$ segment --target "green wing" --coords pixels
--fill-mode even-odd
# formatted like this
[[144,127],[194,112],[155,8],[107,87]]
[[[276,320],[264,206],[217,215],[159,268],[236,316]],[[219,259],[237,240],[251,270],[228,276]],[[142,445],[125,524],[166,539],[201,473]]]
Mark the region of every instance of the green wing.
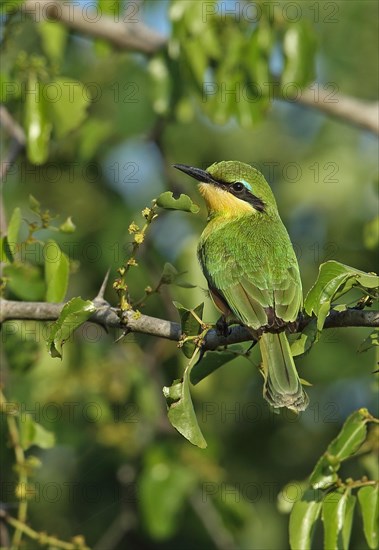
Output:
[[302,289],[297,260],[287,232],[279,218],[278,223],[258,229],[249,225],[231,224],[207,232],[207,236],[201,240],[199,247],[199,259],[211,290],[215,289],[220,296],[224,300],[235,317],[245,324],[255,329],[270,323],[270,318],[276,317],[286,322],[295,321],[302,304]]

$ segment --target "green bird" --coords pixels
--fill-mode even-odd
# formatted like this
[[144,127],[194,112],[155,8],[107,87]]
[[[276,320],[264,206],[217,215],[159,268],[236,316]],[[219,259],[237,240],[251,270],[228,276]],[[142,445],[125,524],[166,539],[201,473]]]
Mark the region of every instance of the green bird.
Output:
[[261,369],[264,379],[263,397],[275,408],[286,407],[295,411],[302,411],[307,407],[309,400],[303,388],[296,369],[285,331],[296,321],[303,302],[302,287],[297,259],[287,231],[280,217],[272,190],[262,174],[250,165],[236,161],[223,161],[212,165],[205,170],[181,164],[173,166],[200,182],[199,189],[206,203],[208,211],[208,222],[201,236],[198,248],[198,256],[214,303],[227,323],[238,322],[249,328],[254,339],[259,339],[262,361]]

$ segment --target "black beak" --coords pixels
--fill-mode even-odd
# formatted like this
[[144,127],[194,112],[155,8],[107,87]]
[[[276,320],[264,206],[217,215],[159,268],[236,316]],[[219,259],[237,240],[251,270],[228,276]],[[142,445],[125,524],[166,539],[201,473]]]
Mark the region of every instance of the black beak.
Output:
[[192,177],[198,181],[206,183],[212,183],[216,185],[219,183],[213,179],[209,173],[201,169],[182,164],[174,164],[173,167],[179,170]]

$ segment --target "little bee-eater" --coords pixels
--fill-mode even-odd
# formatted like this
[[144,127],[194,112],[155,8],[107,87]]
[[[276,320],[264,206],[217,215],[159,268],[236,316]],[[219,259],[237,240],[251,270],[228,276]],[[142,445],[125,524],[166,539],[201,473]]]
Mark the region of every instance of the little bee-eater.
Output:
[[180,164],[173,166],[199,181],[199,189],[206,202],[209,217],[198,246],[198,256],[214,303],[228,322],[236,321],[251,329],[253,337],[259,339],[262,361],[261,369],[264,377],[264,396],[273,408],[286,407],[295,411],[302,411],[307,407],[309,399],[302,387],[293,359],[285,331],[295,322],[302,305],[302,287],[297,259],[288,234],[280,218],[274,196],[264,176],[257,170],[249,165],[235,161],[226,161],[213,164],[206,170]]

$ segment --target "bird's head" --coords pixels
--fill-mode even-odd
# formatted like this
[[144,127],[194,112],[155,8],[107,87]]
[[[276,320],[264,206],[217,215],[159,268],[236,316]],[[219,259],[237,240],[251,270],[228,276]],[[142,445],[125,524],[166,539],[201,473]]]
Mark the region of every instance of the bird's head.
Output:
[[270,187],[262,174],[256,169],[247,164],[237,161],[223,161],[213,164],[205,170],[181,164],[175,164],[174,167],[189,175],[200,182],[199,187],[200,192],[204,198],[210,215],[218,215],[230,217],[237,217],[247,213],[260,215],[277,213],[276,201]]

